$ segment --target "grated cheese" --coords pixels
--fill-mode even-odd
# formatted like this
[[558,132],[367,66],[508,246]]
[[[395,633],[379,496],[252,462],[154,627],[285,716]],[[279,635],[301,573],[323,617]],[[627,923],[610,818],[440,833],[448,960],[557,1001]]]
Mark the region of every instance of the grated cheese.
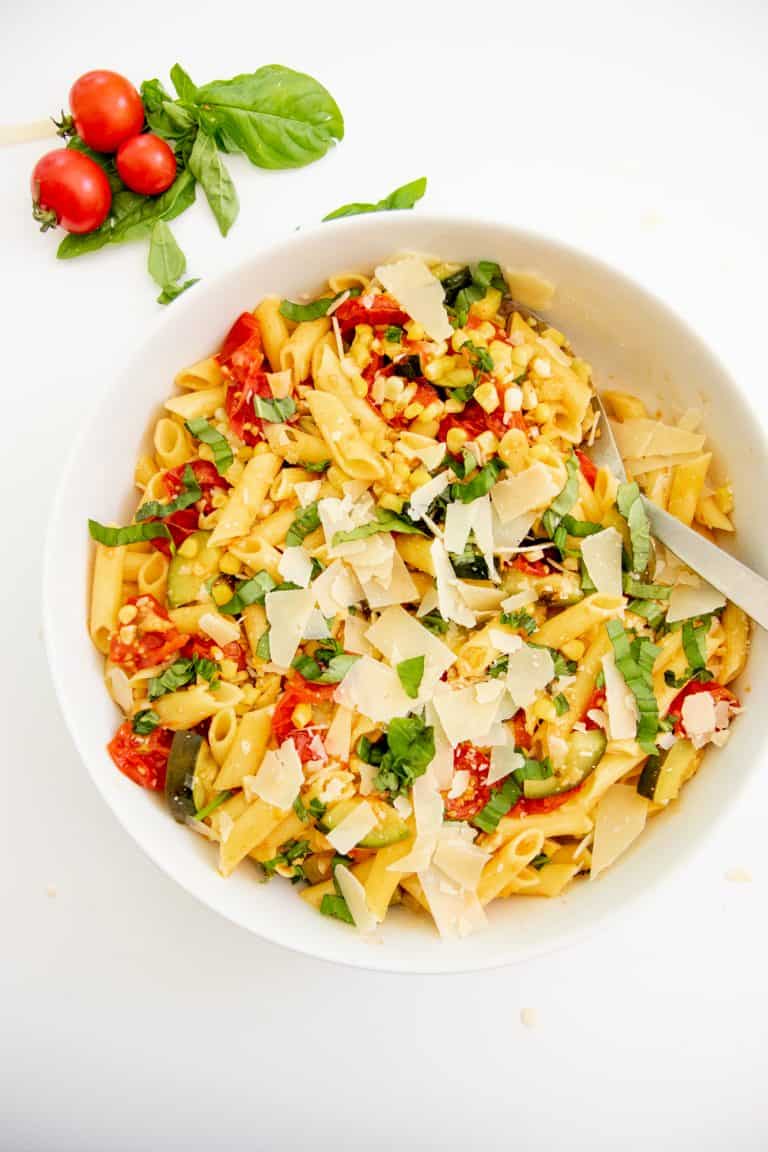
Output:
[[432,340],[438,341],[449,340],[454,332],[444,306],[444,290],[439,281],[420,257],[412,256],[394,263],[382,265],[376,268],[375,275],[384,288],[391,294],[416,323],[423,327]]

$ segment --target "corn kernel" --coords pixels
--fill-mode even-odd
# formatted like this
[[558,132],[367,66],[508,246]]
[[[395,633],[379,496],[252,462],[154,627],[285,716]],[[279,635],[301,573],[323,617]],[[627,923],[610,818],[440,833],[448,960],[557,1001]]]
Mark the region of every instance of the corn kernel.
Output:
[[472,331],[461,328],[455,330],[451,338],[451,346],[455,352],[460,352],[467,341],[472,339],[474,335]]
[[221,571],[226,574],[233,575],[237,575],[241,569],[241,565],[239,560],[235,556],[228,552],[221,559],[219,565]]
[[518,429],[510,429],[503,436],[498,449],[498,453],[503,461],[516,472],[523,470],[527,461],[528,445],[525,433]]
[[488,320],[495,316],[498,311],[501,304],[502,296],[499,290],[491,287],[487,289],[486,293],[483,299],[471,305],[470,310],[470,314],[481,319]]
[[120,628],[119,633],[119,638],[122,643],[128,645],[132,644],[136,636],[137,630],[137,626],[133,624],[127,624]]
[[403,414],[406,420],[412,420],[422,415],[424,411],[424,405],[419,402],[413,402],[406,407]]
[[445,403],[445,409],[446,413],[453,414],[462,412],[465,407],[465,403],[450,396]]
[[522,344],[512,349],[511,359],[514,364],[523,368],[527,367],[534,354],[534,350],[530,345]]
[[444,406],[443,402],[439,400],[435,400],[426,406],[422,414],[421,419],[424,421],[437,420],[442,418],[444,411]]
[[408,338],[412,341],[420,341],[425,339],[427,334],[422,325],[414,321],[406,323],[405,328]]
[[494,366],[494,372],[498,375],[502,376],[511,371],[512,367],[512,347],[508,344],[498,340],[493,340],[489,346],[489,351],[492,357]]
[[474,398],[486,412],[490,413],[494,411],[498,408],[500,403],[498,394],[495,385],[488,381],[478,386],[474,393]]
[[496,453],[500,442],[492,431],[486,430],[476,438],[476,442],[484,454],[487,459]]
[[294,709],[291,715],[291,722],[298,728],[303,728],[312,720],[312,705],[308,702],[300,702]]
[[423,467],[418,467],[410,476],[410,482],[411,490],[426,484],[432,479],[427,469]]
[[533,410],[531,414],[533,419],[538,423],[544,424],[551,420],[553,416],[553,409],[548,404],[539,403]]
[[538,719],[546,721],[554,721],[557,717],[557,712],[554,704],[548,697],[542,697],[535,701],[532,709],[534,716]]
[[232,680],[237,674],[238,670],[237,663],[229,658],[226,658],[221,661],[221,675],[223,679]]
[[198,541],[193,538],[195,537],[190,536],[178,547],[178,554],[186,558],[194,557],[197,553],[199,548]]
[[219,606],[228,602],[232,596],[232,592],[228,584],[224,581],[217,581],[212,588],[212,597],[215,603]]
[[403,510],[404,501],[399,497],[391,493],[384,493],[380,498],[378,502],[380,507],[399,513]]
[[522,404],[524,409],[532,409],[536,407],[538,403],[538,396],[534,387],[526,380],[522,386]]
[[382,417],[383,416],[385,420],[392,420],[395,415],[395,410],[394,405],[391,401],[385,400],[381,406]]
[[442,356],[434,359],[429,362],[424,369],[424,374],[427,379],[431,381],[436,381],[440,379],[447,373],[451,371],[457,367],[458,359],[456,356]]
[[539,377],[543,379],[549,378],[552,373],[551,365],[549,360],[543,357],[536,357],[533,359],[532,366],[533,372]]
[[466,429],[455,427],[449,430],[446,437],[446,444],[449,452],[455,455],[461,452],[464,445],[469,438]]
[[214,456],[212,448],[208,445],[204,443],[200,443],[198,451],[198,456],[202,459],[210,462],[214,462]]
[[435,419],[426,419],[423,417],[411,423],[409,430],[414,433],[428,437],[433,438],[437,436],[439,428],[439,421]]
[[401,455],[394,455],[391,460],[391,466],[393,475],[402,479],[407,479],[410,474],[410,468],[408,463]]
[[521,411],[523,396],[520,386],[512,384],[505,389],[504,396],[504,410],[509,413]]
[[574,639],[562,645],[561,650],[567,659],[577,661],[583,657],[585,650],[585,646],[583,642],[577,639]]
[[138,613],[137,605],[126,604],[118,611],[118,621],[122,624],[126,625],[132,623],[135,619]]

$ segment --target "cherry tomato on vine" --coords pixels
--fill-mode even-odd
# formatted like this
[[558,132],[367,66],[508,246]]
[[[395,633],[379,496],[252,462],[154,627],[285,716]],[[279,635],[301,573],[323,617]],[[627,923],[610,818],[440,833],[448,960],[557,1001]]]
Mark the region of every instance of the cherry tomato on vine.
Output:
[[59,224],[70,233],[87,233],[99,228],[108,215],[111,203],[111,190],[105,173],[91,158],[73,149],[61,148],[48,153],[37,162],[32,174],[31,185],[34,218],[40,223],[42,232]]
[[103,70],[95,70],[82,75],[73,85],[68,98],[76,132],[87,145],[98,152],[114,152],[125,141],[141,132],[144,122],[144,108],[138,92],[126,78],[114,72]]
[[176,161],[173,151],[166,142],[154,134],[148,133],[134,136],[121,144],[117,151],[116,162],[119,175],[128,188],[137,193],[144,195],[158,195],[167,190],[174,181],[176,173]]

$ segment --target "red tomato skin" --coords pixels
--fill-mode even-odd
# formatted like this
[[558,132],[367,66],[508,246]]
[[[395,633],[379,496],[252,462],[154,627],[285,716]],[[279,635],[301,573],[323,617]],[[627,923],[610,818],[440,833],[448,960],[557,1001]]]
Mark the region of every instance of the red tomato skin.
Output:
[[491,794],[491,787],[486,783],[490,762],[490,756],[469,742],[464,742],[457,746],[454,753],[454,770],[465,770],[469,772],[469,782],[464,792],[459,797],[451,798],[446,794],[444,800],[444,811],[445,819],[459,821],[470,820],[487,804]]
[[175,179],[177,165],[173,151],[167,143],[152,132],[134,136],[121,144],[117,151],[116,162],[119,175],[127,187],[140,195],[159,195],[168,189]]
[[411,319],[399,306],[393,298],[384,294],[374,295],[369,308],[363,302],[364,297],[349,298],[336,309],[334,313],[343,335],[360,324],[366,324],[374,327],[380,325],[403,327]]
[[228,364],[234,352],[253,337],[259,336],[258,348],[261,348],[260,329],[258,321],[252,313],[244,312],[239,316],[230,329],[217,355],[220,364],[224,366]]
[[594,489],[598,471],[597,467],[587,455],[579,449],[575,449],[575,454],[578,460],[580,470],[590,487]]
[[206,636],[195,635],[189,637],[182,651],[183,656],[190,658],[195,656],[213,660],[217,659],[212,653],[213,648],[219,648],[223,655],[218,658],[232,660],[240,671],[245,670],[247,664],[245,651],[240,643],[233,641],[222,646],[217,645],[213,639]]
[[167,612],[151,594],[143,594],[126,600],[126,604],[137,607],[137,615],[131,623],[134,630],[133,638],[125,642],[121,637],[122,626],[118,626],[110,638],[109,658],[114,663],[131,672],[163,663],[181,649],[187,641],[187,637],[180,634],[171,622]]
[[309,725],[300,729],[295,727],[292,718],[293,712],[297,705],[305,702],[316,704],[331,700],[336,685],[315,685],[298,675],[287,681],[283,695],[275,707],[272,720],[272,732],[279,746],[289,738],[293,739],[302,764],[312,760],[327,760],[327,755],[321,735],[325,729],[316,725]]
[[114,763],[122,773],[139,785],[151,790],[162,790],[165,785],[168,758],[173,737],[173,731],[160,726],[147,735],[139,735],[133,732],[131,719],[127,719],[117,730],[107,749]]
[[[228,481],[219,475],[214,465],[210,461],[194,460],[190,464],[202,493],[201,500],[194,505],[173,513],[162,520],[169,529],[176,548],[180,547],[183,542],[199,528],[200,511],[206,515],[213,511],[212,490],[217,488],[224,492],[230,487]],[[182,490],[185,464],[166,471],[163,477],[163,482],[170,500],[174,499]],[[159,537],[151,541],[152,546],[166,556],[170,556],[170,544],[167,539]]]
[[524,554],[516,554],[512,563],[512,567],[516,570],[528,575],[539,577],[548,575],[550,570],[547,564],[543,561],[529,561]]
[[[81,234],[93,231],[103,224],[109,212],[112,196],[108,180],[103,170],[88,156],[73,149],[61,148],[48,153],[38,161],[32,173],[31,188],[36,218],[41,219],[43,230],[57,223],[70,233]],[[54,214],[56,219],[43,217]]]
[[77,133],[88,146],[99,152],[114,152],[122,142],[138,134],[144,125],[144,108],[138,92],[126,78],[114,72],[106,70],[95,70],[82,75],[70,89],[69,102]]
[[674,735],[688,736],[682,720],[682,706],[684,701],[688,696],[706,692],[711,693],[716,702],[726,700],[735,707],[739,707],[739,700],[730,690],[715,681],[704,682],[693,680],[688,682],[674,698],[668,710],[668,716],[675,720]]
[[596,722],[589,717],[588,713],[593,710],[604,708],[606,703],[606,694],[605,690],[596,688],[593,692],[584,711],[583,722],[587,730],[593,730],[600,727]]

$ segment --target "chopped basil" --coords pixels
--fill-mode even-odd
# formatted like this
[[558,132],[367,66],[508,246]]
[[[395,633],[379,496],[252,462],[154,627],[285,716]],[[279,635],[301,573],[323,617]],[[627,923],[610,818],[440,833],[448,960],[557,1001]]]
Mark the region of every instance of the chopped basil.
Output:
[[580,557],[580,586],[582,591],[586,594],[590,594],[596,592],[597,590],[596,586],[589,575],[588,571],[584,562],[583,557]]
[[194,437],[209,446],[213,450],[214,464],[220,476],[224,476],[233,461],[233,454],[229,443],[225,436],[215,429],[206,419],[201,418],[185,421],[185,426]]
[[541,870],[545,865],[549,863],[549,858],[546,853],[540,853],[530,861],[530,866],[536,870]]
[[478,579],[483,580],[488,579],[489,574],[486,560],[477,548],[468,542],[461,554],[449,553],[450,562],[457,577],[461,579]]
[[193,819],[200,821],[206,818],[234,794],[234,791],[226,790],[221,792],[205,807],[194,813]]
[[375,512],[375,519],[352,530],[336,532],[333,537],[332,544],[335,548],[340,544],[366,538],[372,535],[383,532],[395,532],[403,534],[417,534],[424,535],[423,531],[404,516],[386,508],[376,507]]
[[567,477],[565,485],[552,503],[542,516],[542,524],[550,540],[564,516],[568,514],[578,499],[579,485],[579,466],[577,456],[572,452],[565,464]]
[[478,372],[484,372],[489,373],[493,372],[494,366],[493,358],[487,348],[480,347],[474,344],[471,340],[467,340],[461,346],[461,350],[467,354],[473,369]]
[[410,380],[418,379],[422,377],[422,373],[421,360],[419,354],[413,354],[398,358],[392,365],[392,374],[398,377]]
[[316,797],[311,798],[308,805],[305,806],[300,795],[294,800],[293,809],[299,819],[305,821],[310,817],[317,818],[321,818],[325,813],[327,806]]
[[132,719],[132,731],[139,735],[146,735],[151,733],[161,723],[160,718],[154,710],[150,709],[143,709],[134,715]]
[[362,736],[358,743],[357,753],[360,758],[379,769],[374,779],[374,788],[380,791],[386,791],[395,796],[409,789],[415,779],[422,775],[435,755],[434,731],[417,716],[392,719],[384,736],[374,743]]
[[194,656],[177,660],[158,676],[149,679],[148,696],[151,701],[168,693],[174,692],[192,683],[199,677],[208,681],[210,688],[217,688],[219,669],[217,664],[209,659]]
[[665,600],[670,597],[672,590],[672,585],[652,584],[647,584],[633,578],[630,573],[625,573],[623,579],[623,590],[626,595],[640,599]]
[[637,703],[639,717],[636,738],[643,751],[653,755],[656,749],[655,739],[659,729],[659,717],[658,706],[653,687],[652,674],[654,662],[659,652],[658,648],[647,639],[638,637],[631,640],[619,620],[608,621],[606,627],[613,649],[616,666],[633,694]]
[[407,695],[413,699],[417,698],[424,671],[425,659],[424,655],[420,655],[399,662],[396,666],[396,670],[401,683]]
[[392,343],[399,343],[403,340],[405,333],[403,328],[395,325],[386,326],[384,337],[385,341]]
[[359,655],[344,653],[342,646],[337,641],[331,640],[324,643],[316,649],[313,656],[300,654],[295,657],[292,666],[307,680],[314,682],[328,684],[334,684],[341,681],[355,662],[359,659]]
[[202,492],[192,468],[188,463],[184,470],[182,478],[182,488],[178,496],[173,500],[167,503],[156,501],[150,501],[144,504],[137,510],[136,517],[137,521],[145,521],[155,517],[163,519],[196,503],[202,497]]
[[149,522],[117,527],[103,525],[92,519],[88,519],[88,525],[91,538],[103,545],[109,547],[118,547],[159,538],[164,538],[170,541],[173,548],[172,536],[166,524],[155,522]]
[[466,288],[472,284],[472,274],[469,266],[465,266],[440,281],[443,288],[445,304],[452,307],[460,290]]
[[650,627],[655,630],[659,628],[663,622],[666,614],[666,609],[662,606],[654,601],[641,599],[633,599],[627,606],[627,611],[631,612],[645,619]]
[[267,571],[261,571],[247,581],[241,582],[232,598],[218,608],[219,612],[226,615],[240,615],[244,608],[252,604],[263,604],[267,593],[276,589],[277,585]]
[[689,665],[679,677],[674,674],[670,668],[664,671],[664,680],[667,685],[678,689],[683,687],[691,681],[695,681],[706,683],[714,679],[714,674],[705,668],[695,670]]
[[326,471],[330,466],[331,460],[324,460],[317,462],[302,462],[299,466],[305,470],[316,473],[321,473]]
[[486,670],[488,676],[492,678],[499,678],[507,674],[508,668],[508,656],[503,656],[492,663]]
[[504,625],[514,628],[524,630],[526,634],[530,636],[537,631],[538,625],[535,619],[524,609],[521,609],[510,613],[502,613],[500,617],[500,622]]
[[[490,261],[481,261],[468,270],[462,270],[461,274],[464,284],[455,292],[447,287],[453,276],[442,282],[446,295],[446,303],[453,307],[455,327],[462,327],[467,321],[471,305],[483,299],[490,287],[495,288],[503,294],[508,290],[498,263]],[[470,273],[470,282],[466,284],[466,271]],[[453,295],[453,300],[449,301],[448,294]]]
[[560,717],[569,711],[570,706],[567,699],[563,693],[559,693],[553,697],[553,701],[557,716]]
[[523,782],[527,779],[547,779],[552,776],[552,767],[547,759],[540,761],[525,756],[524,765],[507,776],[499,787],[492,790],[489,801],[472,819],[472,823],[483,831],[489,833],[495,831],[499,822],[514,806],[523,795]]
[[296,405],[294,399],[290,396],[282,399],[268,398],[257,395],[253,395],[253,405],[256,416],[270,423],[281,423],[290,418],[296,411]]
[[449,492],[451,500],[463,503],[469,503],[484,496],[491,491],[501,473],[507,467],[500,457],[496,456],[489,461],[469,480],[463,483],[451,483]]
[[464,447],[461,456],[455,456],[448,454],[445,460],[458,479],[463,479],[477,468],[477,461],[472,451]]
[[324,317],[333,303],[338,299],[339,294],[332,297],[324,297],[305,304],[296,303],[286,299],[282,300],[279,309],[280,314],[290,321],[297,323],[315,320]]
[[307,880],[300,862],[309,853],[309,842],[305,840],[289,840],[282,846],[278,855],[266,861],[262,861],[262,867],[269,877],[273,875],[279,865],[292,867],[291,883]]
[[605,676],[604,671],[601,667],[598,671],[595,680],[595,685],[596,689],[601,690],[605,689]]
[[710,626],[709,621],[703,624],[695,625],[692,620],[684,620],[682,630],[682,646],[692,671],[697,671],[706,668],[706,638]]
[[260,659],[267,661],[271,660],[270,639],[270,630],[268,627],[262,634],[257,644],[255,656]]
[[449,626],[449,622],[445,620],[437,609],[433,609],[432,611],[419,618],[419,622],[431,632],[438,635],[447,633]]
[[569,514],[566,514],[563,518],[559,527],[564,529],[566,534],[574,537],[581,538],[603,531],[604,525],[595,522],[578,520]]
[[426,190],[427,178],[423,176],[396,189],[384,198],[374,203],[355,202],[344,205],[321,218],[323,222],[339,218],[374,212],[409,209],[413,208],[416,202],[422,198]]
[[620,484],[617,493],[617,505],[619,512],[627,521],[630,533],[633,572],[640,574],[646,570],[650,556],[650,524],[643,503],[639,487],[636,482]]
[[291,547],[301,545],[307,536],[320,526],[320,520],[316,500],[298,511],[286,534],[286,545]]
[[355,924],[345,899],[341,896],[337,894],[324,894],[320,906],[320,912],[324,915],[339,919],[349,924]]

